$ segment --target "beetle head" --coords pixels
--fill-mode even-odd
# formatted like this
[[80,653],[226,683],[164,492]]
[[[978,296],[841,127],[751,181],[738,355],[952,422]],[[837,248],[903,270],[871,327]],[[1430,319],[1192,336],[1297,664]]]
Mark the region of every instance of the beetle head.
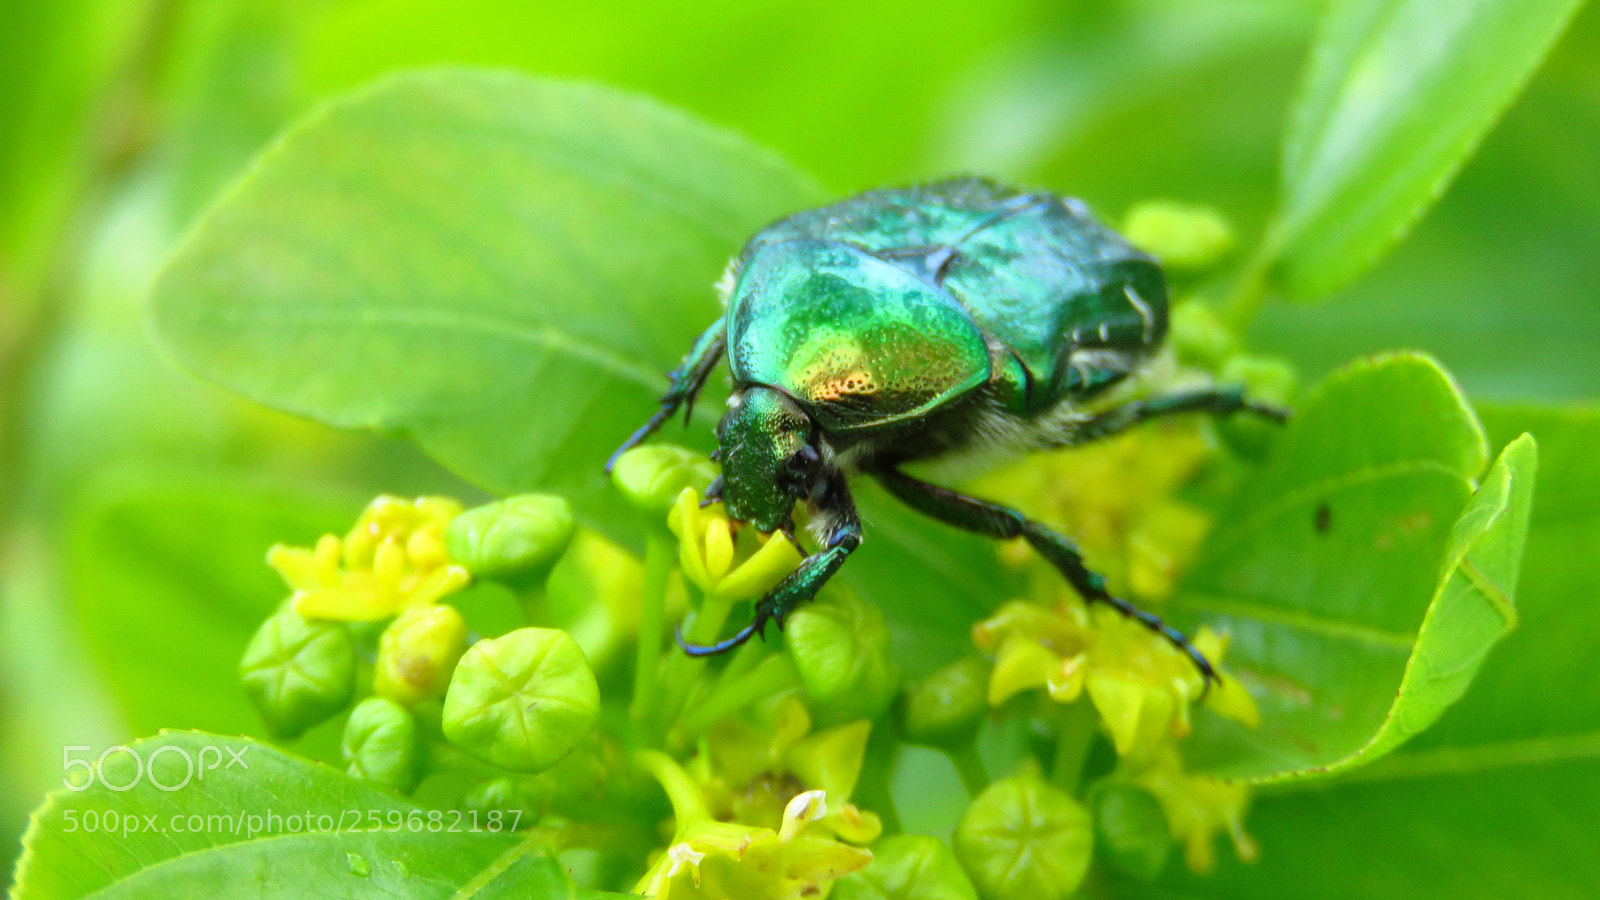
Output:
[[795,500],[809,498],[824,477],[823,457],[814,442],[816,429],[812,420],[790,397],[772,388],[756,385],[737,392],[729,399],[729,407],[718,427],[723,476],[722,497],[730,517],[751,523],[763,533],[790,526]]

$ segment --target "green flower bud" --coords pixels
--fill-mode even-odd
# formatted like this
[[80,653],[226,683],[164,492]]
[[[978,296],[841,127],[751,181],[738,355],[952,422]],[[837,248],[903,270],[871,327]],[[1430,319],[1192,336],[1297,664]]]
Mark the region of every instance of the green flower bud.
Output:
[[1158,201],[1144,201],[1135,205],[1126,215],[1123,232],[1130,243],[1158,258],[1169,270],[1200,271],[1211,267],[1223,259],[1236,243],[1230,224],[1220,212],[1209,206]]
[[467,626],[460,612],[451,605],[435,605],[412,608],[404,612],[389,625],[380,638],[374,674],[373,693],[409,706],[442,697],[448,685],[451,673],[466,648]]
[[[1285,405],[1294,393],[1297,378],[1293,369],[1286,361],[1273,357],[1246,355],[1237,355],[1226,361],[1218,376],[1219,383],[1245,386],[1247,396],[1256,401]],[[1247,459],[1257,459],[1264,455],[1283,426],[1252,415],[1234,415],[1218,421],[1218,432],[1234,452]]]
[[956,855],[985,900],[1062,900],[1072,894],[1086,875],[1093,847],[1092,824],[1088,812],[1069,795],[1030,773],[995,782],[972,800],[956,829],[953,842]]
[[612,471],[613,482],[631,502],[645,511],[660,513],[668,511],[685,488],[693,488],[697,494],[703,494],[717,474],[717,467],[706,455],[683,447],[669,444],[651,444],[633,448],[619,457]]
[[485,813],[496,811],[506,814],[519,813],[518,827],[536,823],[540,815],[541,804],[539,787],[535,779],[523,776],[507,776],[485,782],[472,789],[463,798],[461,804],[463,809]]
[[574,533],[574,520],[570,504],[563,498],[551,495],[528,494],[511,497],[466,511],[451,521],[445,536],[449,556],[476,576],[522,585],[542,582],[568,545]]
[[533,823],[548,813],[581,817],[592,812],[595,803],[605,797],[606,765],[599,742],[591,740],[568,754],[549,769],[536,775],[516,775],[493,779],[478,785],[466,794],[461,801],[462,808],[484,812],[499,810],[504,813],[521,812],[520,827]]
[[927,835],[901,834],[882,841],[872,847],[873,860],[867,867],[840,880],[831,895],[834,900],[977,900],[977,892],[950,849],[939,839]]
[[390,786],[403,793],[409,792],[415,785],[418,777],[418,755],[417,724],[411,713],[397,702],[381,697],[369,697],[355,707],[347,721],[340,749],[350,775]]
[[1171,311],[1170,341],[1180,362],[1214,371],[1239,352],[1239,340],[1210,306],[1204,303],[1192,300],[1176,305]]
[[310,622],[287,608],[267,619],[250,640],[240,664],[240,674],[244,689],[265,720],[272,734],[281,739],[292,739],[343,710],[352,697],[356,667],[356,649],[348,626],[341,622]]
[[1251,399],[1263,402],[1286,405],[1293,396],[1297,380],[1295,370],[1287,361],[1276,357],[1253,355],[1236,355],[1227,360],[1219,374],[1219,380],[1226,384],[1244,384]]
[[615,765],[609,766],[599,741],[591,739],[533,778],[532,790],[551,808],[559,812],[592,809],[592,804],[605,795],[608,769],[614,769]]
[[539,772],[552,767],[588,737],[599,716],[599,693],[596,681],[580,647],[563,630],[529,627],[493,639],[480,641],[469,649],[457,665],[445,699],[442,726],[445,735],[455,746],[484,761],[516,772]]
[[882,612],[845,588],[826,591],[821,598],[790,615],[785,626],[785,645],[799,673],[803,687],[813,703],[820,724],[875,718],[888,706],[898,688],[899,670],[890,657],[890,633]]
[[989,709],[987,694],[992,665],[986,660],[976,655],[966,657],[906,687],[899,712],[902,731],[910,742],[931,746],[948,747],[966,745],[974,738]]
[[1163,812],[1157,800],[1146,791],[1130,784],[1110,784],[1095,792],[1093,799],[1096,828],[1101,850],[1117,870],[1130,877],[1143,882],[1153,882],[1164,868],[1171,842]]

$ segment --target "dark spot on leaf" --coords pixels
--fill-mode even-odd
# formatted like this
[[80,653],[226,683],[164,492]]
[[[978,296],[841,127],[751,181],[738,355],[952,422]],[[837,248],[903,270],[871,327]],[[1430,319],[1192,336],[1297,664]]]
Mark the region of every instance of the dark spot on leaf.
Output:
[[1332,522],[1332,515],[1330,507],[1325,503],[1318,505],[1314,513],[1313,522],[1315,530],[1320,534],[1325,534],[1330,530]]

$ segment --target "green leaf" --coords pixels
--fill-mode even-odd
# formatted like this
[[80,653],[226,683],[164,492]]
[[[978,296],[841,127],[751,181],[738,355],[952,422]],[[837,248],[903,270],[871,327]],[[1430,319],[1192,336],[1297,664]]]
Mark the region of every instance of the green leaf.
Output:
[[197,372],[271,406],[339,425],[406,433],[450,468],[499,493],[549,489],[573,498],[590,522],[630,520],[599,468],[610,451],[652,411],[670,369],[717,314],[712,282],[748,236],[779,215],[823,199],[819,188],[780,160],[745,141],[639,97],[606,88],[473,70],[437,70],[393,78],[322,110],[291,130],[198,225],[157,282],[154,299],[159,330],[178,357]]
[[1352,757],[1341,761],[1336,768],[1349,768],[1381,756],[1432,725],[1465,692],[1492,647],[1516,626],[1517,614],[1513,603],[1526,537],[1537,463],[1537,448],[1532,438],[1524,433],[1507,446],[1456,523],[1445,556],[1442,581],[1425,616],[1395,702],[1380,731]]
[[401,15],[388,0],[355,0],[295,17],[304,38],[297,50],[301,88],[316,92],[345,91],[394,70],[447,60],[462,64],[503,66],[563,77],[582,77],[639,90],[713,121],[729,123],[836,184],[868,186],[905,178],[943,175],[957,169],[927,160],[928,145],[942,137],[1000,53],[1008,60],[1020,47],[1063,28],[1058,8],[1042,8],[1033,0],[997,0],[959,5],[960,27],[952,29],[949,15],[931,15],[924,0],[881,0],[868,4],[811,4],[799,15],[795,6],[738,0],[700,0],[691,4],[541,4],[532,16],[525,0],[408,0]]
[[1263,720],[1255,731],[1211,716],[1201,717],[1190,749],[1199,766],[1216,774],[1265,781],[1336,772],[1370,762],[1430,725],[1464,690],[1492,645],[1514,626],[1513,596],[1526,525],[1535,457],[1531,440],[1513,441],[1474,493],[1474,479],[1483,467],[1485,441],[1477,420],[1446,375],[1426,356],[1395,355],[1353,365],[1323,382],[1301,405],[1267,465],[1243,491],[1235,508],[1224,516],[1181,592],[1180,607],[1232,633],[1227,664],[1256,696]]
[[1175,872],[1160,891],[1124,886],[1115,897],[1172,896],[1242,900],[1283,897],[1285,884],[1295,884],[1295,896],[1312,899],[1445,897],[1488,900],[1506,897],[1589,898],[1600,892],[1600,875],[1591,863],[1600,847],[1593,821],[1600,794],[1600,680],[1592,676],[1600,651],[1600,605],[1592,602],[1600,574],[1600,467],[1592,449],[1600,442],[1600,408],[1592,408],[1480,407],[1490,437],[1498,442],[1528,431],[1538,439],[1540,463],[1517,599],[1519,626],[1498,645],[1465,695],[1433,727],[1381,761],[1333,780],[1267,790],[1257,800],[1246,825],[1261,845],[1261,860],[1249,866],[1225,858],[1215,875],[1202,879]]
[[[782,212],[823,201],[821,190],[763,150],[645,100],[610,89],[452,69],[402,76],[334,105],[291,131],[199,225],[154,288],[159,330],[180,358],[199,372],[264,403],[338,425],[403,431],[455,471],[494,491],[552,490],[572,498],[582,520],[614,537],[634,537],[643,521],[604,480],[599,464],[653,410],[670,369],[717,314],[711,281],[748,236]],[[930,671],[965,651],[965,629],[991,606],[999,571],[989,542],[916,520],[867,489],[864,504],[875,530],[846,576],[890,617],[901,651]],[[709,429],[700,424],[685,437],[706,448]]]
[[0,11],[0,82],[8,86],[6,110],[0,134],[0,308],[17,299],[28,305],[50,274],[47,270],[57,243],[69,230],[72,207],[89,185],[92,163],[111,134],[95,134],[95,126],[106,127],[106,96],[140,48],[142,34],[154,19],[149,0],[110,4],[81,0],[63,0],[51,3],[6,4]]
[[1538,66],[1583,0],[1494,0],[1466,3],[1451,0],[1340,0],[1327,13],[1284,143],[1283,199],[1266,246],[1274,283],[1287,296],[1315,300],[1343,288],[1373,265],[1431,205]]
[[893,657],[908,679],[925,676],[971,652],[970,627],[1019,590],[1016,573],[1001,566],[994,541],[929,520],[901,504],[870,479],[857,479],[851,486],[861,510],[867,537],[840,574],[871,604],[882,610],[891,629]]
[[577,891],[555,859],[528,834],[492,832],[466,814],[423,809],[388,791],[251,740],[188,732],[165,732],[107,757],[84,788],[56,790],[32,816],[12,893],[15,900],[202,896],[239,898],[391,896],[409,898],[483,897],[562,898],[620,896]]
[[322,533],[343,533],[357,508],[313,496],[229,479],[159,478],[152,476],[105,483],[93,491],[74,517],[68,562],[73,616],[96,668],[119,707],[130,734],[151,733],[161,727],[192,727],[235,733],[262,730],[261,720],[248,703],[239,679],[239,661],[252,634],[287,595],[287,587],[265,563],[266,548],[279,541],[309,545]]

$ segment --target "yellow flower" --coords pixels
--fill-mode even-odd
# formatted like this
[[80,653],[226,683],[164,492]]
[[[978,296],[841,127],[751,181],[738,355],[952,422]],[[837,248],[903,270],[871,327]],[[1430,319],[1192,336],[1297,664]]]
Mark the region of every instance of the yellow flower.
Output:
[[[1189,659],[1163,638],[1110,608],[1067,598],[1051,608],[1019,601],[1004,604],[993,617],[973,626],[973,643],[996,656],[988,691],[991,705],[998,705],[1021,691],[1043,687],[1056,702],[1073,703],[1087,692],[1121,756],[1145,757],[1190,731],[1189,705],[1202,694],[1203,680]],[[1254,728],[1260,718],[1253,700],[1238,681],[1218,668],[1223,680],[1206,695],[1206,705],[1219,714]],[[1226,640],[1204,626],[1195,637],[1194,646],[1218,667],[1226,652]]]
[[1210,872],[1215,866],[1214,837],[1219,830],[1226,830],[1232,840],[1237,857],[1246,862],[1255,862],[1260,851],[1253,838],[1244,831],[1243,820],[1249,804],[1250,792],[1248,784],[1186,774],[1176,749],[1169,747],[1159,752],[1145,768],[1132,778],[1155,797],[1163,810],[1171,836],[1184,844],[1186,863],[1193,873],[1202,874]]
[[834,880],[866,866],[872,859],[870,851],[840,841],[829,825],[829,803],[824,790],[801,791],[787,801],[777,828],[714,820],[707,810],[698,788],[678,764],[664,754],[652,750],[639,753],[640,764],[660,781],[672,802],[677,823],[671,845],[657,859],[637,885],[634,892],[658,900],[796,900],[825,895]]
[[726,516],[720,502],[701,508],[698,493],[691,486],[680,493],[668,517],[669,528],[680,540],[680,565],[686,578],[705,592],[708,598],[728,602],[761,597],[798,567],[803,557],[791,538],[779,532],[756,535],[754,548],[737,546],[733,524]]
[[392,616],[406,609],[430,604],[470,583],[468,570],[452,563],[445,547],[444,533],[449,521],[462,512],[461,503],[446,497],[422,497],[411,501],[386,495],[373,499],[345,538],[325,534],[312,549],[277,544],[269,550],[267,560],[293,590],[291,607],[305,618],[350,621],[372,621]]
[[714,727],[705,739],[704,752],[693,761],[692,768],[713,817],[777,828],[786,802],[800,790],[821,791],[826,801],[825,824],[835,835],[855,843],[869,843],[882,833],[880,817],[849,802],[859,777],[872,724],[865,719],[813,733],[810,717],[801,701],[791,694],[757,711],[760,722],[728,718]]

